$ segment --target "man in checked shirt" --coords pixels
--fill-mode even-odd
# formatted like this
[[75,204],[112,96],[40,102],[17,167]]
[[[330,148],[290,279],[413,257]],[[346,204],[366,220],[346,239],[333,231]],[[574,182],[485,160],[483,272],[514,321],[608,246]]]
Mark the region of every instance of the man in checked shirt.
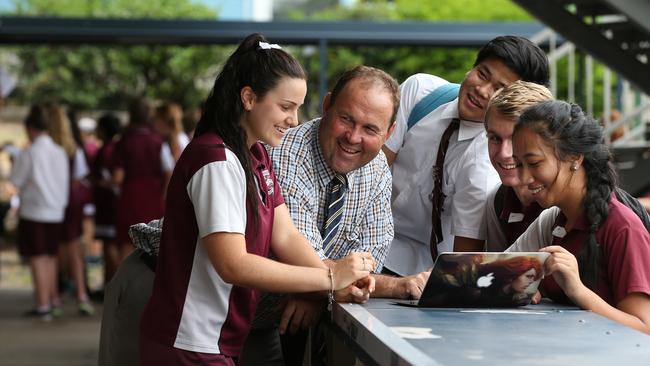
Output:
[[[323,116],[302,124],[288,131],[279,146],[269,150],[282,193],[295,225],[309,241],[325,262],[333,262],[353,251],[370,251],[377,262],[376,273],[380,272],[393,237],[393,227],[390,198],[392,185],[391,174],[381,148],[394,129],[395,116],[399,106],[399,86],[393,78],[383,71],[371,67],[359,66],[344,73],[323,102]],[[265,294],[259,304],[256,318],[243,350],[241,361],[243,365],[302,364],[306,335],[304,331],[293,334],[300,329],[306,329],[317,322],[324,307],[324,302],[305,296],[283,296]],[[376,288],[372,297],[419,298],[429,273],[420,273],[409,277],[394,277],[375,274]],[[337,228],[333,230],[325,228],[328,215],[330,184],[337,175],[343,176],[343,205]],[[340,301],[364,301],[362,292],[352,288],[347,297],[336,299]]]

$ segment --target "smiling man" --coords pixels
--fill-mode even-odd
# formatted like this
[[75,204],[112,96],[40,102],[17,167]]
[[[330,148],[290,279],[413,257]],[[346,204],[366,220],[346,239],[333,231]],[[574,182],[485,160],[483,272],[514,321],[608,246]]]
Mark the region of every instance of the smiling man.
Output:
[[[309,241],[325,262],[329,264],[355,251],[369,251],[375,259],[377,271],[381,270],[393,237],[393,224],[391,210],[391,173],[381,149],[395,128],[394,123],[399,104],[399,88],[395,79],[380,69],[364,66],[359,66],[342,74],[332,90],[323,100],[323,116],[288,130],[280,145],[269,151],[282,193],[295,225]],[[286,303],[282,319],[277,297],[266,295],[259,303],[256,319],[242,352],[242,365],[284,365],[301,364],[306,334],[295,336],[284,334],[280,350],[279,334],[307,327],[316,322],[323,307],[323,301],[315,302],[303,297],[290,297]],[[394,277],[375,274],[376,287],[373,296],[398,298],[419,297],[428,277],[425,272],[407,277]],[[349,294],[358,300],[363,294]],[[337,299],[346,302],[352,298]]]
[[[449,83],[434,75],[417,74],[408,78],[401,86],[400,108],[397,115],[395,131],[385,144],[384,151],[392,165],[393,181],[392,207],[394,218],[395,236],[384,267],[386,271],[402,275],[412,274],[431,268],[435,254],[444,251],[481,251],[486,237],[485,206],[488,191],[500,181],[490,162],[487,149],[487,140],[483,125],[485,112],[489,99],[495,91],[520,79],[546,85],[549,79],[547,58],[542,50],[527,39],[511,36],[502,36],[489,41],[479,52],[473,68],[466,74],[456,98],[422,114],[421,100],[437,100],[439,88]],[[415,121],[410,117],[414,109],[424,116]],[[413,127],[408,127],[413,122],[417,122]]]

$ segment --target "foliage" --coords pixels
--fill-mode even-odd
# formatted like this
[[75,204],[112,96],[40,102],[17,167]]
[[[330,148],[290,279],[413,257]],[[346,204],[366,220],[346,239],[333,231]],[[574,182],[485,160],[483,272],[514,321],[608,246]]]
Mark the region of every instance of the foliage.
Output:
[[[221,64],[233,47],[203,46],[88,46],[79,47],[67,46],[26,46],[14,48],[20,59],[20,83],[12,98],[27,104],[37,101],[58,100],[80,108],[121,108],[131,96],[144,95],[161,100],[176,100],[187,106],[195,106],[205,97]],[[337,1],[311,0],[303,7],[292,5],[286,16],[296,20],[436,21],[446,22],[479,21],[533,21],[532,17],[509,0],[392,0],[358,0],[354,6],[326,5]],[[410,75],[419,72],[435,74],[454,82],[460,82],[473,63],[477,49],[457,48],[349,46],[330,46],[328,50],[328,77],[330,89],[342,71],[359,64],[364,64],[384,69],[401,82]],[[16,0],[14,15],[115,17],[124,18],[216,18],[216,11],[194,0],[161,0],[149,1],[113,0]],[[290,52],[299,58],[309,73],[309,92],[303,112],[306,118],[318,115],[321,102],[318,92],[319,70],[319,55],[314,46],[289,47]],[[602,66],[596,64],[594,110],[600,110],[602,103]],[[558,66],[558,96],[567,96],[566,60],[561,60]],[[577,102],[584,104],[584,96],[577,94]]]
[[41,16],[91,17],[141,18],[200,18],[213,19],[217,16],[215,10],[196,2],[189,0],[157,0],[143,1],[121,0],[13,0],[15,11],[12,15]]
[[379,0],[360,0],[353,7],[337,5],[315,13],[306,13],[300,9],[295,9],[289,13],[289,17],[296,19],[338,20],[344,19],[351,20],[416,21],[516,21],[534,20],[531,16],[509,0],[430,0],[426,1],[414,0],[397,0],[393,1]]
[[[177,101],[186,106],[197,106],[206,94],[206,86],[214,79],[215,71],[214,67],[225,59],[223,47],[205,46],[55,46],[22,46],[15,50],[21,61],[19,73],[21,82],[12,97],[26,104],[45,101],[58,101],[79,108],[123,108],[128,100],[134,96],[144,95],[156,99]],[[129,0],[28,0],[17,2],[15,15],[119,17],[152,18],[216,18],[215,11],[189,0],[170,1],[164,0],[142,2]]]
[[[337,5],[321,11],[309,13],[297,8],[289,13],[290,18],[304,20],[355,20],[378,21],[446,21],[450,22],[471,21],[532,21],[532,17],[508,0],[457,0],[453,1],[433,0],[429,1],[409,0],[382,1],[378,0],[359,1],[352,7]],[[328,79],[331,86],[342,71],[359,64],[363,64],[380,68],[392,75],[400,82],[410,75],[420,72],[435,74],[454,82],[461,82],[466,72],[472,67],[478,49],[458,48],[437,48],[410,46],[394,47],[349,46],[338,46],[328,48]],[[311,72],[309,83],[310,96],[306,111],[308,115],[315,115],[319,106],[317,93],[318,83],[317,71],[318,67],[318,53],[310,57],[303,58],[303,62]]]

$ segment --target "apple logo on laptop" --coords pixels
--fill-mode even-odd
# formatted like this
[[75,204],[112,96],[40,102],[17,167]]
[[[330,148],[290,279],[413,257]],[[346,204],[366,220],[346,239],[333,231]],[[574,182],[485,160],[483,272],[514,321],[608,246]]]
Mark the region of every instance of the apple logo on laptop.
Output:
[[494,275],[493,272],[489,273],[489,274],[479,277],[476,284],[479,288],[490,287],[494,279]]

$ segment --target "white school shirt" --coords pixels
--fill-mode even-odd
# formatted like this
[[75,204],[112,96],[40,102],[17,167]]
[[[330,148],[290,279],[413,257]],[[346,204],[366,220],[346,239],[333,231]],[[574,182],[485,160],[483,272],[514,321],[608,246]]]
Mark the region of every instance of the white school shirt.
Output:
[[20,191],[20,200],[19,217],[28,220],[45,223],[59,223],[63,221],[65,208],[69,198],[69,161],[65,151],[50,138],[47,134],[43,133],[34,139],[31,145],[20,154],[13,167],[10,180]]
[[182,151],[186,148],[190,141],[190,140],[187,134],[186,133],[181,131],[182,132],[179,132],[177,136],[177,140],[179,145],[180,150]]
[[86,177],[90,172],[83,150],[80,148],[76,148],[74,155],[74,166],[72,174],[73,180],[80,180]]
[[[407,121],[413,107],[423,98],[436,88],[448,82],[433,75],[417,74],[408,78],[401,86],[401,99],[396,121],[397,127],[385,146],[398,154],[392,166],[393,180],[392,205],[395,229],[395,237],[385,264],[387,268],[401,275],[408,275],[429,269],[433,266],[429,245],[431,230],[432,203],[429,197],[433,190],[433,167],[437,158],[438,148],[442,135],[453,119],[458,117],[458,99],[442,105],[423,118],[407,132]],[[438,252],[452,251],[454,235],[482,240],[486,239],[485,206],[488,192],[501,181],[490,162],[487,147],[487,137],[482,123],[461,120],[459,130],[451,135],[444,165],[442,193],[446,196],[441,217],[443,240],[438,246]]]
[[[562,232],[554,232],[553,228],[556,220],[561,211],[559,208],[554,206],[542,211],[538,217],[516,241],[509,247],[504,252],[535,252],[544,247],[551,245],[553,241],[553,236],[563,237],[566,235],[566,231]],[[559,227],[555,229],[564,229]]]
[[[176,161],[173,156],[170,145],[166,142],[163,142],[161,149],[161,163],[164,171],[168,172],[172,171],[175,165]],[[181,151],[181,152],[186,148],[190,141],[189,137],[184,132],[180,132],[177,136],[177,142]]]

